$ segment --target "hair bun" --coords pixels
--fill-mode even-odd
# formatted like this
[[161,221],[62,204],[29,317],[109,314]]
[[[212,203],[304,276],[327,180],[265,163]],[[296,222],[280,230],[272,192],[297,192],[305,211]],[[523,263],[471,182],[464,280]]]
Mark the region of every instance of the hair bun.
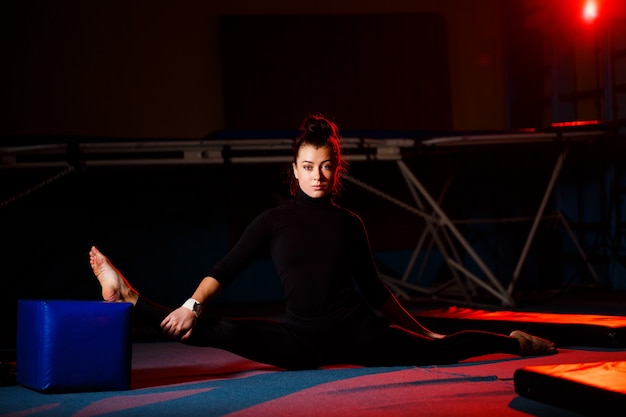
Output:
[[333,134],[333,128],[326,119],[318,116],[312,116],[307,118],[304,124],[306,133],[309,133],[319,135],[329,136]]

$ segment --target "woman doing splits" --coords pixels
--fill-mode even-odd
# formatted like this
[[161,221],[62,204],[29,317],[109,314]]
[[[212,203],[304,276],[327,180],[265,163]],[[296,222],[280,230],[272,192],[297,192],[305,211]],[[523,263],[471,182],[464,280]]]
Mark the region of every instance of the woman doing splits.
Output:
[[[508,335],[482,331],[468,330],[446,335],[436,333],[422,326],[401,304],[380,278],[363,223],[358,215],[337,205],[334,200],[341,187],[341,180],[347,164],[341,153],[339,132],[335,123],[320,115],[309,115],[302,123],[300,136],[294,141],[294,158],[290,168],[292,201],[264,211],[253,220],[233,247],[199,283],[189,299],[176,309],[166,309],[146,299],[136,291],[118,269],[95,246],[90,249],[90,264],[101,285],[103,300],[113,302],[130,302],[134,304],[134,314],[147,317],[168,337],[190,345],[220,348],[249,359],[285,369],[310,369],[339,364],[366,366],[417,366],[455,363],[473,357],[495,353],[505,353],[524,356],[554,354],[557,350],[554,343],[517,330]],[[207,303],[238,276],[240,272],[268,249],[284,290],[285,312],[283,320],[241,319],[211,316]]]

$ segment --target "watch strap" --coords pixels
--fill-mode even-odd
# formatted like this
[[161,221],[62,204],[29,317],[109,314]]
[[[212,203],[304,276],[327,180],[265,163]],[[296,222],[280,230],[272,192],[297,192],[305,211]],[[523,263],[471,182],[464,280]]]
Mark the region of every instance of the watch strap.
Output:
[[197,318],[198,317],[201,311],[202,305],[196,300],[192,298],[188,298],[190,299],[186,300],[182,307],[186,308],[194,312]]

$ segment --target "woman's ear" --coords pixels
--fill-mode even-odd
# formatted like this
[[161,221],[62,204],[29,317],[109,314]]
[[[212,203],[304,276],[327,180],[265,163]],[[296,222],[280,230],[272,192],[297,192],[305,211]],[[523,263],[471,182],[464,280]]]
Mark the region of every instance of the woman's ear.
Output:
[[297,180],[298,179],[296,163],[292,163],[292,167],[294,176]]

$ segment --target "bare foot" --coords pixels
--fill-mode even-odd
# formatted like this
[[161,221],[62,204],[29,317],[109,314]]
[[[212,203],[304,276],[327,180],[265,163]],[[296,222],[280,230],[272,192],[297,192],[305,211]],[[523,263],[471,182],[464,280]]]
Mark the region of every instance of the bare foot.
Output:
[[510,332],[510,336],[518,339],[520,346],[520,356],[533,356],[554,354],[557,353],[557,349],[554,343],[549,341],[526,333],[518,330]]
[[102,296],[104,301],[115,302],[129,302],[136,303],[138,296],[138,292],[132,288],[128,282],[123,276],[120,271],[116,269],[106,257],[93,245],[89,253],[91,267],[102,288]]

